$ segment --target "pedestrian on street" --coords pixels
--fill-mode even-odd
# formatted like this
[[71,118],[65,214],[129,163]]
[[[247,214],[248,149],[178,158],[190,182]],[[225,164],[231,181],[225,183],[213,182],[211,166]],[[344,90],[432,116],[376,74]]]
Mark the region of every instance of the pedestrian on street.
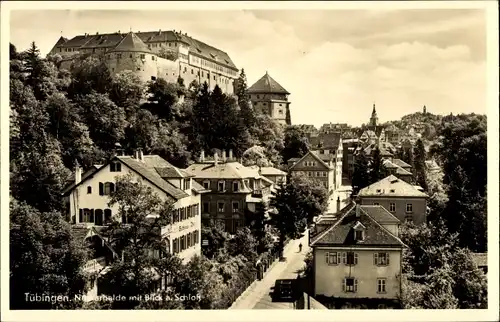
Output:
[[299,246],[299,252],[303,251],[302,250],[302,243],[300,243]]

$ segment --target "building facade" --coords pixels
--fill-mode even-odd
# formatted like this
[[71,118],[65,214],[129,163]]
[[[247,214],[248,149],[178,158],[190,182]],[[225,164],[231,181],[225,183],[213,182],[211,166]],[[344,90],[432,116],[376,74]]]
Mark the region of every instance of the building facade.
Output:
[[234,82],[239,76],[237,68],[227,53],[204,43],[178,31],[160,31],[138,32],[103,34],[96,33],[95,35],[86,34],[76,36],[71,39],[60,38],[49,54],[59,54],[63,59],[62,68],[69,69],[74,59],[78,57],[95,56],[101,58],[113,74],[126,70],[134,71],[144,82],[159,78],[163,78],[170,82],[176,82],[179,77],[183,78],[186,86],[195,80],[200,84],[207,83],[212,90],[217,84],[225,93],[234,94]]
[[[119,177],[130,175],[133,182],[140,182],[153,190],[162,200],[170,200],[173,204],[172,224],[161,228],[160,234],[165,243],[164,252],[176,254],[185,262],[189,261],[193,256],[201,254],[201,194],[206,191],[193,180],[191,175],[175,167],[157,155],[143,155],[142,150],[137,150],[133,156],[117,155],[111,158],[106,164],[93,166],[85,172],[77,165],[75,171],[75,181],[64,190],[63,195],[69,207],[69,215],[75,231],[86,231],[83,238],[99,238],[102,246],[88,265],[94,267],[107,267],[112,260],[118,256],[107,243],[107,238],[99,233],[114,220],[126,224],[128,219],[119,212],[119,204],[109,205],[109,196],[116,188],[116,182]],[[98,274],[89,294],[96,293]]]
[[290,103],[287,96],[291,94],[271,77],[266,70],[266,74],[251,86],[248,89],[248,93],[253,107],[258,113],[267,114],[279,124],[287,125],[291,125],[290,112]]
[[380,205],[392,214],[402,222],[411,222],[416,225],[420,225],[426,222],[427,212],[427,202],[428,196],[414,186],[393,175],[389,176],[360,190],[358,194],[358,198],[361,205]]
[[393,307],[398,307],[398,300],[401,293],[401,265],[402,251],[405,246],[398,235],[400,221],[380,206],[367,206],[351,203],[333,218],[329,218],[323,223],[319,219],[319,230],[313,230],[310,243],[313,250],[313,293],[315,298],[332,308],[343,308],[348,303],[352,305],[366,305],[370,308]]
[[203,152],[198,162],[189,166],[185,171],[194,176],[194,180],[209,192],[203,194],[201,211],[203,224],[213,223],[217,223],[225,227],[225,232],[234,233],[240,228],[245,226],[252,219],[247,217],[249,212],[254,212],[256,208],[256,204],[262,201],[266,202],[271,195],[274,183],[260,173],[258,168],[245,167],[233,157],[231,149],[228,154],[223,150],[221,157],[216,152],[212,158],[206,157]]

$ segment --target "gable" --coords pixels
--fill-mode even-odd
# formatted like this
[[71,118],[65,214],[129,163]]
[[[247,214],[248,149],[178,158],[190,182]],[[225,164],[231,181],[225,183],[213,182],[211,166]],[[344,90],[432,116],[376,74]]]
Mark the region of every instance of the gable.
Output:
[[296,170],[300,169],[302,170],[309,169],[313,170],[314,169],[328,170],[330,169],[327,164],[323,162],[320,158],[313,153],[309,152],[304,156],[291,167],[290,170]]

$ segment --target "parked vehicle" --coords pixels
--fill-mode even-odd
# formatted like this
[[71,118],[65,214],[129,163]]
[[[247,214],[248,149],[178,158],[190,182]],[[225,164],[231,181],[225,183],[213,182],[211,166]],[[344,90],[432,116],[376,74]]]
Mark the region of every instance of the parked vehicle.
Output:
[[294,300],[295,290],[295,280],[289,279],[287,280],[276,280],[272,297],[273,301],[280,300],[289,300],[293,301]]

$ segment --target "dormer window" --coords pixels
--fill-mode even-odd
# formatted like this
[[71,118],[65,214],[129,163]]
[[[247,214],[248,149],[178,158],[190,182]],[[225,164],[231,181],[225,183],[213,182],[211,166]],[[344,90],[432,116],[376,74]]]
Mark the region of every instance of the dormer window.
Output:
[[191,184],[189,183],[191,183],[189,178],[185,178],[187,179],[184,179],[184,190],[189,190],[191,188]]
[[121,172],[121,163],[119,162],[112,162],[110,165],[110,172]]
[[219,181],[218,184],[218,191],[222,192],[223,191],[225,190],[225,182],[223,181]]
[[381,193],[381,189],[376,189],[376,193]]
[[363,241],[365,236],[364,237],[364,232],[366,228],[361,222],[357,221],[354,225],[353,227],[354,233],[354,239],[357,241]]
[[233,184],[233,192],[238,192],[239,190],[239,183],[238,181],[234,181]]
[[209,190],[210,188],[210,182],[209,180],[205,180],[204,182],[203,180],[203,185],[204,189],[205,189]]
[[395,189],[390,189],[391,194],[392,193],[395,193]]

